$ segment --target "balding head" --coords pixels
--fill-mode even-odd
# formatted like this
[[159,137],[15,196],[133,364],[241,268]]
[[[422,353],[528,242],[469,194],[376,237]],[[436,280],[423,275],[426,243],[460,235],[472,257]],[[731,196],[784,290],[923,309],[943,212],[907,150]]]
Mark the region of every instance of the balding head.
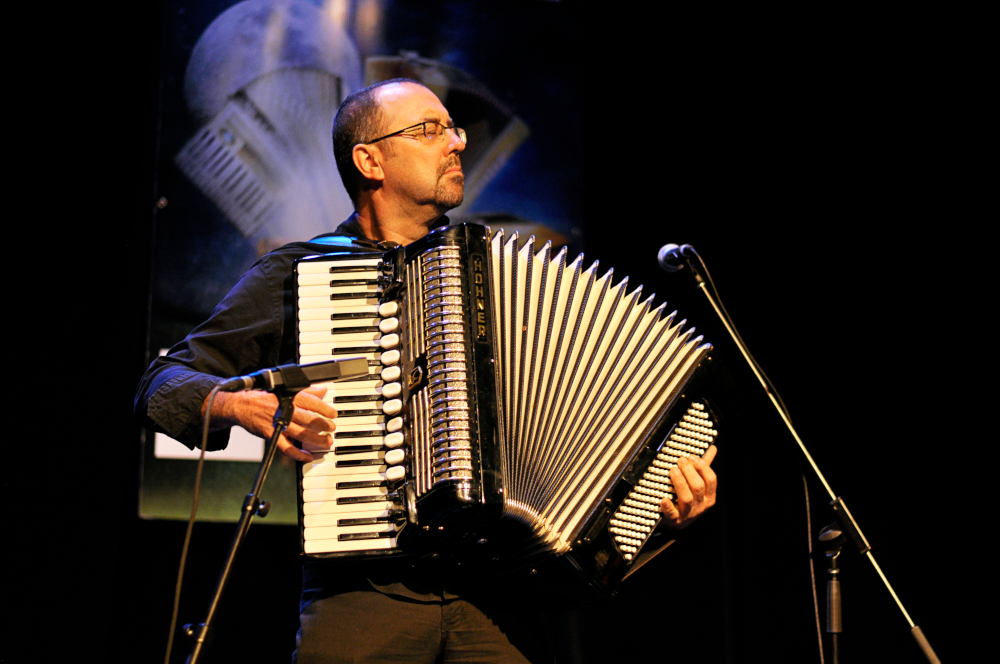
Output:
[[[380,100],[380,88],[402,84],[409,84],[425,87],[418,82],[404,78],[397,78],[376,83],[348,96],[340,106],[335,119],[333,131],[333,149],[336,162],[344,186],[352,200],[356,204],[361,184],[361,177],[354,164],[352,154],[354,146],[370,142],[390,131],[387,127],[390,120]],[[380,144],[382,152],[387,156],[392,156],[392,143]]]

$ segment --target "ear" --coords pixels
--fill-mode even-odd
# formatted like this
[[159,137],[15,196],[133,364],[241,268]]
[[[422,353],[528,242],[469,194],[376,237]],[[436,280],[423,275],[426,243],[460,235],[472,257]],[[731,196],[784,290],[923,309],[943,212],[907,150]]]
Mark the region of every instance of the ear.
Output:
[[381,164],[383,156],[377,146],[371,145],[360,144],[353,147],[352,154],[352,159],[355,166],[363,178],[370,180],[382,181],[386,178]]

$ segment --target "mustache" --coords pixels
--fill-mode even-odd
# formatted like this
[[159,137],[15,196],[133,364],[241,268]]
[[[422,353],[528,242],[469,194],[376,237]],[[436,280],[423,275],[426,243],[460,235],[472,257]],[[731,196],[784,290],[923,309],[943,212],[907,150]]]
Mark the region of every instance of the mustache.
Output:
[[458,168],[461,169],[461,165],[460,158],[456,156],[444,164],[439,170],[439,178],[443,176],[446,172],[454,168]]

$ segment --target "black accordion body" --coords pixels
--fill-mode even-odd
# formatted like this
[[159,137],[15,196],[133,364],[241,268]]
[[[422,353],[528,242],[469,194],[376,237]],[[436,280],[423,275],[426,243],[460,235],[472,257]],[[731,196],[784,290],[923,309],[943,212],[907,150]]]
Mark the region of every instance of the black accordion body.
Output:
[[582,256],[568,263],[565,249],[554,254],[548,244],[536,252],[532,238],[519,248],[517,238],[471,224],[443,228],[412,244],[383,253],[333,253],[299,260],[296,265],[299,363],[363,356],[370,363],[368,377],[329,385],[327,396],[339,410],[333,449],[300,466],[300,520],[304,553],[311,558],[447,554],[504,569],[558,556],[595,588],[608,590],[655,553],[651,536],[660,520],[659,503],[664,496],[674,497],[668,473],[682,456],[702,456],[718,435],[718,419],[708,395],[712,347],[650,298],[641,301],[641,287],[628,292],[628,279],[614,283],[612,270],[598,276],[596,264],[584,270]]

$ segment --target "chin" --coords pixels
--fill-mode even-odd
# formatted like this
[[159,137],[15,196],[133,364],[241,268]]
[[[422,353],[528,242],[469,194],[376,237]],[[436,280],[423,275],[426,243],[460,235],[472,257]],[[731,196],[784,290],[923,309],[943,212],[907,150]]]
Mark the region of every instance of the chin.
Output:
[[460,186],[456,192],[453,188],[445,187],[440,187],[436,197],[436,203],[445,209],[452,209],[461,205],[464,199],[464,186]]

